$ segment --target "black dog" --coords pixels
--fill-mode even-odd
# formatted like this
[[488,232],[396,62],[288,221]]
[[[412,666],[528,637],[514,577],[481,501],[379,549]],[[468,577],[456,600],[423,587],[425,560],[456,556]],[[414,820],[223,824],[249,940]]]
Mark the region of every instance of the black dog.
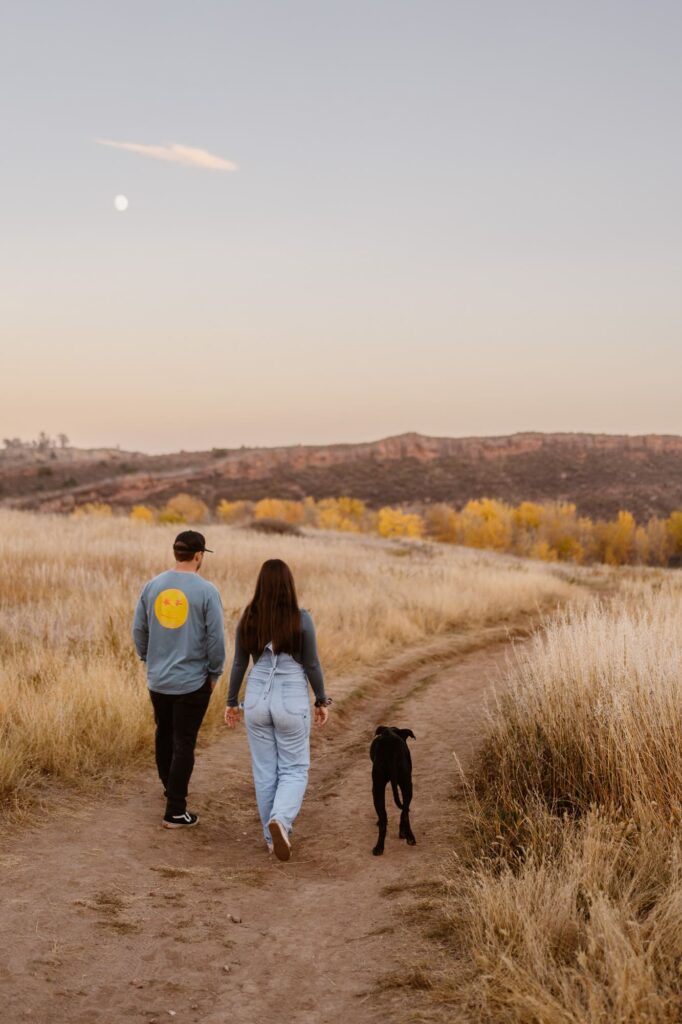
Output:
[[[412,764],[407,742],[408,737],[416,738],[412,730],[378,726],[370,748],[370,757],[373,764],[372,773],[373,799],[378,818],[379,835],[377,843],[372,852],[376,856],[383,854],[388,821],[385,802],[385,786],[390,782],[396,806],[401,809],[399,838],[406,839],[408,845],[416,845],[416,840],[410,827],[409,812],[412,795]],[[399,798],[398,788],[402,796],[402,802]]]

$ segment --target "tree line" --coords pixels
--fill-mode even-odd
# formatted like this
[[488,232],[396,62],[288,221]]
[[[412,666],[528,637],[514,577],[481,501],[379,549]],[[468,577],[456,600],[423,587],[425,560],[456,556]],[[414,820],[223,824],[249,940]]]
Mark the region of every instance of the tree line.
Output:
[[[546,561],[563,561],[581,564],[638,565],[666,566],[679,563],[682,556],[682,509],[665,518],[653,516],[639,524],[631,513],[623,510],[610,520],[581,516],[573,503],[524,501],[516,505],[489,498],[470,500],[459,510],[446,503],[425,504],[407,509],[389,506],[371,510],[363,500],[351,497],[305,498],[301,500],[266,498],[256,501],[222,499],[212,513],[205,501],[188,494],[177,494],[158,510],[143,504],[134,506],[129,513],[130,519],[142,523],[201,524],[215,519],[231,525],[244,526],[266,522],[290,526],[374,534],[387,538],[419,538],[514,554]],[[74,515],[112,515],[114,510],[107,504],[90,503],[75,509]]]
[[3,438],[3,449],[7,454],[11,454],[27,452],[35,452],[44,453],[52,451],[58,448],[63,449],[67,448],[70,443],[69,437],[64,433],[60,433],[53,437],[42,430],[36,439],[28,440],[24,440],[18,437]]

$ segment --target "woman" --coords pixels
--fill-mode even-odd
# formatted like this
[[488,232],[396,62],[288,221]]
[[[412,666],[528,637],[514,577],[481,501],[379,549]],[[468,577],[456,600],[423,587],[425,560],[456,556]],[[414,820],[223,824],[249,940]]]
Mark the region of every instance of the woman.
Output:
[[325,696],[323,674],[318,658],[313,620],[307,610],[299,609],[293,576],[287,564],[278,558],[264,561],[259,573],[253,598],[242,614],[236,630],[235,653],[229,681],[225,722],[232,729],[239,723],[238,694],[250,657],[255,662],[248,676],[244,709],[258,807],[268,848],[282,861],[291,857],[290,831],[301,806],[308,780],[310,719],[309,681],[315,695],[315,720],[321,726],[327,722],[330,699]]

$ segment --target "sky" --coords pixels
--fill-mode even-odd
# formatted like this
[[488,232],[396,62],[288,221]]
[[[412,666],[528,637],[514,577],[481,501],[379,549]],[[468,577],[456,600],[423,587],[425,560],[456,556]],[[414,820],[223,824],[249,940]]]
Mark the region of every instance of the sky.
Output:
[[[677,0],[447,0],[119,0],[114,4],[26,0],[4,6],[0,19],[0,337],[3,373],[0,438],[64,432],[79,446],[110,446],[153,452],[221,447],[371,440],[407,431],[443,436],[498,435],[524,430],[682,433],[682,140],[678,124],[682,95],[682,7]],[[114,209],[117,194],[129,199],[124,213]]]

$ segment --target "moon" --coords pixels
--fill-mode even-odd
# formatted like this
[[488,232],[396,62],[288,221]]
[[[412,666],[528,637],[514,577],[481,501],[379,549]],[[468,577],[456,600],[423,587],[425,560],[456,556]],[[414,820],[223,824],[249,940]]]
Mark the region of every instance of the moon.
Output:
[[119,212],[124,212],[128,208],[129,202],[127,197],[122,194],[117,194],[114,199],[114,205],[115,209]]

